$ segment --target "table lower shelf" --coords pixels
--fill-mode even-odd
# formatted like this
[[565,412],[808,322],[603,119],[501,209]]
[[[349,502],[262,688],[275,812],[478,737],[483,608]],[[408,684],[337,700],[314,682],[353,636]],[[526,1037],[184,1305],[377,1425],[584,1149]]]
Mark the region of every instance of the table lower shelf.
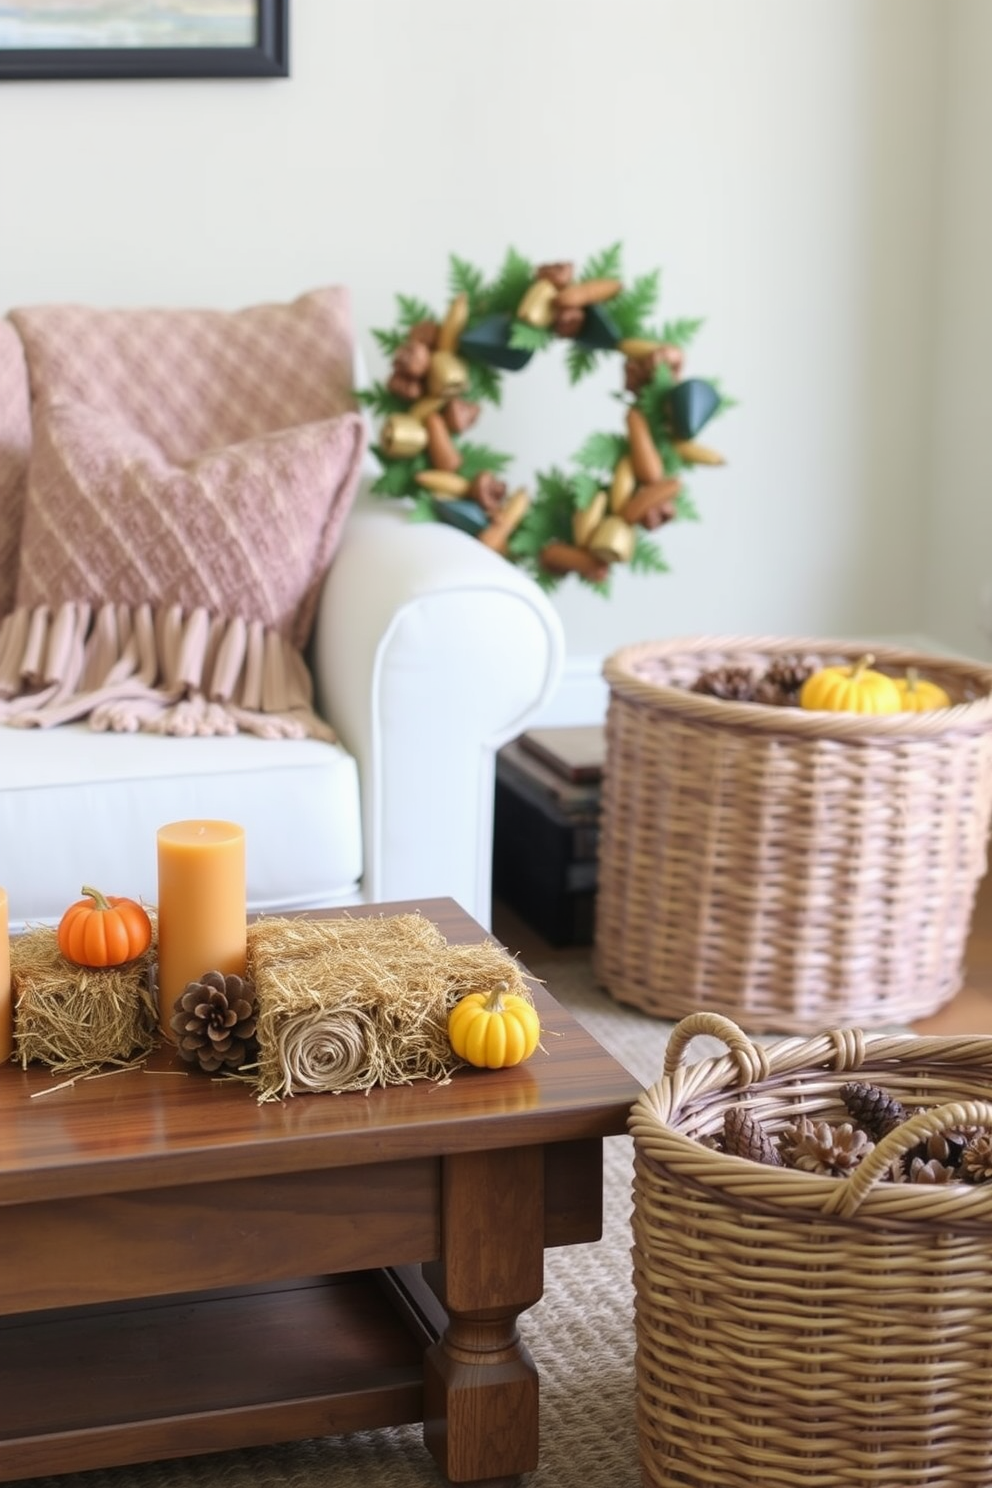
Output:
[[[423,1352],[438,1334],[429,1302],[414,1303],[396,1272],[365,1272],[333,1277],[310,1277],[263,1288],[244,1288],[21,1315],[0,1320],[0,1477],[2,1481],[197,1454],[418,1421],[423,1417]],[[420,1273],[403,1268],[412,1282]]]

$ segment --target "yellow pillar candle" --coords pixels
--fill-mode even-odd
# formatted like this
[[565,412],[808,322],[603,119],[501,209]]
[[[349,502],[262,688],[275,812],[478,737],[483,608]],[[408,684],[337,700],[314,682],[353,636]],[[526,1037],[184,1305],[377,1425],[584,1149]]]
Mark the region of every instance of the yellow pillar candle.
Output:
[[10,973],[9,922],[8,895],[5,889],[0,888],[0,1061],[7,1061],[10,1057],[13,1047],[13,998]]
[[176,1040],[169,1026],[176,1002],[189,982],[212,970],[243,976],[246,970],[247,936],[245,836],[243,827],[224,821],[196,820],[172,823],[159,829],[157,836],[158,864],[158,948],[159,1024],[164,1035]]

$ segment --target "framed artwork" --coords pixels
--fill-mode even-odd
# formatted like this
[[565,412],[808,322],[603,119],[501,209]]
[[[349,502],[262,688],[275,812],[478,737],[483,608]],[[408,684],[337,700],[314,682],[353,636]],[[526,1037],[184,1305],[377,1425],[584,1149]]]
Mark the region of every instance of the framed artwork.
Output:
[[0,0],[0,81],[46,79],[288,77],[288,0],[96,0]]

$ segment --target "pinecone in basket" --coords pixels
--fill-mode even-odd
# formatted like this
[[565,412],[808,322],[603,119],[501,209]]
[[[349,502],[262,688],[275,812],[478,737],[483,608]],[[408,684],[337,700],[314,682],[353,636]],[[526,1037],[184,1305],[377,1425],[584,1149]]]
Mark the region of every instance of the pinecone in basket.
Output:
[[992,1132],[982,1129],[971,1137],[961,1154],[959,1169],[959,1175],[971,1183],[981,1183],[992,1180]]
[[935,1158],[924,1160],[919,1157],[914,1157],[909,1165],[906,1175],[909,1182],[920,1184],[942,1184],[957,1181],[959,1175],[953,1166],[949,1166]]
[[745,1105],[739,1104],[729,1107],[724,1114],[724,1149],[727,1153],[771,1166],[784,1166],[784,1161],[772,1137]]
[[968,1139],[965,1135],[952,1132],[931,1134],[907,1154],[904,1160],[908,1171],[916,1160],[926,1163],[934,1161],[949,1168],[957,1168],[960,1162],[961,1156]]
[[[971,1139],[983,1131],[982,1127],[971,1125],[961,1125],[929,1136],[904,1155],[903,1161],[907,1174],[915,1158],[925,1162],[934,1160],[946,1166],[956,1169],[960,1167],[962,1155]],[[906,1114],[914,1115],[923,1112],[926,1107],[918,1107]]]
[[799,1170],[836,1176],[847,1176],[875,1146],[866,1132],[847,1123],[834,1124],[824,1121],[812,1122],[812,1131],[797,1141],[793,1150],[792,1165]]
[[813,664],[800,655],[789,655],[780,658],[771,664],[758,681],[755,688],[754,700],[765,704],[781,706],[797,706],[801,687],[815,669]]
[[182,1059],[211,1073],[223,1069],[237,1070],[257,1053],[257,1005],[253,984],[236,975],[224,975],[221,971],[213,970],[204,974],[199,981],[190,982],[176,1003],[170,1026],[177,1035],[179,1053]]
[[959,1149],[957,1155],[959,1159],[963,1150],[974,1137],[986,1133],[986,1129],[979,1125],[963,1124],[945,1130],[942,1134],[943,1139],[947,1141],[951,1146]]
[[799,1115],[784,1126],[779,1135],[778,1147],[784,1161],[788,1165],[794,1166],[794,1159],[797,1146],[813,1135],[815,1128],[815,1123],[812,1118],[804,1115]]
[[754,698],[755,676],[750,668],[726,665],[706,670],[699,674],[692,686],[691,691],[727,700],[750,701]]
[[845,1083],[840,1087],[839,1094],[849,1114],[876,1142],[881,1140],[886,1134],[907,1119],[910,1114],[902,1103],[882,1088],[873,1084],[855,1081]]

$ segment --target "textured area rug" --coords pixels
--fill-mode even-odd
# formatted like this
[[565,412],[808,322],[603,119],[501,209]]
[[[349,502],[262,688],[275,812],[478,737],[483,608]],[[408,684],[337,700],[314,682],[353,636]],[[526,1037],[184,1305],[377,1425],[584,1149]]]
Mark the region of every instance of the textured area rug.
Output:
[[[541,1377],[541,1461],[527,1484],[546,1488],[639,1488],[640,1478],[634,1422],[633,1311],[630,1254],[632,1144],[626,1136],[605,1142],[604,1234],[600,1242],[547,1253],[545,1296],[521,1321],[521,1329]],[[421,1427],[411,1426],[29,1481],[57,1488],[371,1488],[436,1488],[444,1481],[423,1445]],[[548,951],[515,922],[496,918],[493,931],[645,1086],[657,1079],[670,1026],[615,1003],[594,983],[587,950]],[[692,1059],[724,1051],[716,1040],[698,1039],[692,1044]]]

